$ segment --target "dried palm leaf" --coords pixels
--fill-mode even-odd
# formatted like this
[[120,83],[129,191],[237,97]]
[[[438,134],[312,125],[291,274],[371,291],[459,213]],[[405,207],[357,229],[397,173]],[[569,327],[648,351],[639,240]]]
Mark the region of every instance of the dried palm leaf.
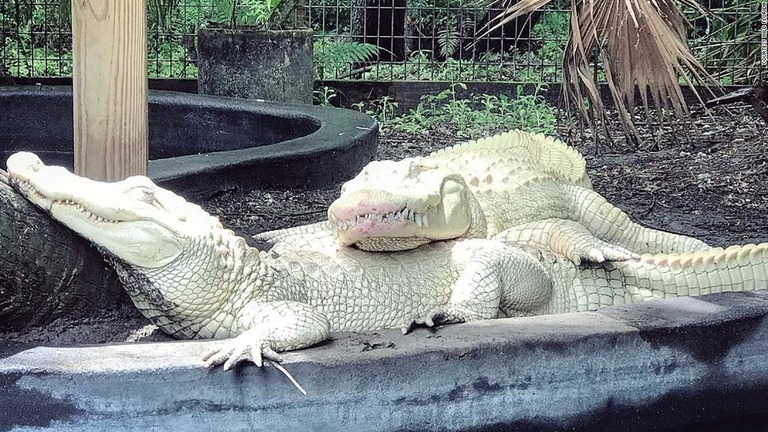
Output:
[[[710,86],[720,87],[698,62],[687,46],[683,15],[672,0],[573,0],[571,7],[571,30],[563,58],[563,82],[568,105],[576,107],[582,119],[586,119],[595,139],[598,135],[596,129],[599,124],[609,139],[605,107],[600,96],[599,86],[591,63],[592,53],[599,53],[613,103],[616,108],[628,143],[634,147],[641,142],[634,121],[638,95],[647,117],[651,104],[655,107],[663,120],[665,114],[672,111],[680,118],[689,120],[689,112],[680,85],[682,80],[701,103],[701,98],[694,87],[694,83],[702,84],[711,93]],[[550,0],[522,0],[508,7],[491,30],[547,4]],[[695,0],[680,0],[681,4],[706,12]],[[589,114],[588,107],[583,104],[584,98],[595,111],[594,119]]]

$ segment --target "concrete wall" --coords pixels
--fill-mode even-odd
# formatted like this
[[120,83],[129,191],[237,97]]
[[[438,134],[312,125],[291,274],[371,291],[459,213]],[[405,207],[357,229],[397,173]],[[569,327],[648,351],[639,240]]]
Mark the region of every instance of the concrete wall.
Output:
[[363,334],[340,333],[323,346],[286,354],[285,366],[308,391],[305,397],[274,367],[247,367],[231,372],[204,369],[199,358],[217,342],[182,342],[65,348],[6,345],[0,353],[0,430],[51,430],[62,431],[145,430],[384,431],[407,430],[638,430],[698,430],[704,424],[747,430],[745,425],[768,421],[768,293],[760,291],[658,301],[639,305],[605,308],[599,312],[489,321],[444,327],[435,331],[420,329],[404,337],[397,330]]

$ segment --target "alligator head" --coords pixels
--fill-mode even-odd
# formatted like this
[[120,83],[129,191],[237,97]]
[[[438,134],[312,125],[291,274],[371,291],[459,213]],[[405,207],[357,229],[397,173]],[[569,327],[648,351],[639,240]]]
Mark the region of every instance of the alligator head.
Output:
[[433,161],[423,158],[409,158],[398,161],[387,160],[371,162],[354,178],[342,185],[340,197],[330,205],[328,212],[329,221],[336,230],[341,245],[354,245],[365,250],[402,250],[411,249],[434,240],[451,239],[464,236],[478,221],[478,217],[482,212],[461,175],[439,166]]
[[9,157],[7,164],[10,179],[12,183],[26,198],[39,207],[47,211],[57,220],[131,265],[149,269],[162,267],[175,260],[183,251],[188,240],[201,236],[210,235],[212,225],[219,222],[199,207],[170,192],[158,187],[147,177],[137,176],[113,183],[99,182],[75,175],[62,167],[45,165],[34,153],[20,152]]

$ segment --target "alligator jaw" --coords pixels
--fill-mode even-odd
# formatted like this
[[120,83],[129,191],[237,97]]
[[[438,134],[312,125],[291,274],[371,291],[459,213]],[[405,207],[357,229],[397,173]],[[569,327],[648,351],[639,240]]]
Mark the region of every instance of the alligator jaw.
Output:
[[[176,259],[183,249],[181,242],[187,224],[174,213],[167,211],[155,196],[156,187],[147,177],[133,177],[120,182],[108,183],[95,181],[75,175],[62,167],[47,166],[33,153],[21,152],[10,156],[7,162],[10,181],[21,194],[78,234],[103,247],[127,262],[138,267],[149,268],[161,267]],[[169,207],[179,203],[169,202]]]

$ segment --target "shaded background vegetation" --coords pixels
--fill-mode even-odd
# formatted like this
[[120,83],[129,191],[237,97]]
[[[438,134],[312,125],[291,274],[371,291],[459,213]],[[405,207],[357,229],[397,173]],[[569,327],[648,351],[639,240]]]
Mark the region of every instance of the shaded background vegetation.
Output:
[[[463,137],[476,137],[501,126],[518,127],[550,133],[555,125],[555,110],[539,96],[549,84],[562,82],[564,74],[570,87],[571,104],[589,122],[593,137],[612,135],[608,130],[598,131],[592,119],[607,124],[606,107],[592,95],[600,92],[589,88],[589,81],[608,83],[616,105],[624,107],[616,111],[630,150],[638,148],[634,104],[648,105],[646,99],[634,97],[634,82],[619,89],[609,78],[618,76],[609,66],[637,70],[636,62],[647,55],[647,49],[626,50],[630,55],[605,61],[607,50],[614,42],[585,40],[583,57],[574,59],[570,13],[586,4],[604,8],[597,20],[610,20],[617,7],[635,7],[646,20],[656,11],[648,2],[604,0],[458,0],[306,0],[306,13],[301,19],[315,31],[315,79],[324,83],[329,80],[360,81],[437,81],[446,83],[442,91],[424,96],[416,107],[405,108],[388,95],[354,105],[392,127],[412,132],[446,123],[454,125]],[[761,34],[768,24],[761,21],[762,2],[753,0],[686,0],[682,3],[654,2],[665,16],[681,11],[681,29],[691,53],[680,72],[690,69],[717,85],[754,85],[767,79],[768,71],[761,58]],[[14,77],[66,77],[72,74],[72,38],[69,0],[5,0],[0,3],[0,82],[13,82]],[[196,32],[200,25],[222,18],[222,6],[236,1],[242,7],[237,17],[227,16],[239,24],[253,23],[264,14],[264,4],[274,0],[148,0],[148,70],[151,78],[195,78],[197,74]],[[533,94],[473,94],[459,97],[468,82],[511,82],[532,83],[536,89]],[[670,111],[676,111],[680,103],[664,93],[651,93],[654,102],[661,102],[651,117],[661,123]],[[665,86],[687,83],[679,72],[665,73],[655,64],[646,67],[646,76],[663,76]],[[337,89],[322,84],[316,91],[317,103],[339,104]],[[530,6],[528,12],[488,32],[508,11],[508,7]],[[585,29],[606,30],[610,25],[619,26],[627,23],[592,24],[586,15],[578,20]],[[684,40],[680,48],[689,55]],[[640,85],[638,95],[646,91]],[[622,106],[621,98],[630,100]],[[643,148],[657,148],[656,143]],[[666,62],[675,58],[667,54]],[[665,46],[665,42],[650,45]]]
[[[561,78],[561,62],[569,30],[570,1],[554,0],[540,13],[526,15],[492,34],[475,41],[486,25],[504,9],[503,5],[485,0],[408,0],[400,3],[396,0],[309,0],[308,24],[315,30],[318,79],[431,80],[460,82],[483,81],[558,82]],[[20,77],[54,77],[71,75],[72,55],[71,21],[69,0],[4,0],[0,5],[0,75]],[[689,21],[688,32],[690,45],[694,54],[704,67],[724,84],[754,84],[766,76],[766,68],[760,65],[760,2],[752,0],[707,0],[712,14],[704,14],[691,8],[683,9]],[[216,0],[148,0],[149,58],[149,75],[153,77],[174,78],[196,77],[196,28],[217,17]],[[371,22],[359,23],[361,15]]]

